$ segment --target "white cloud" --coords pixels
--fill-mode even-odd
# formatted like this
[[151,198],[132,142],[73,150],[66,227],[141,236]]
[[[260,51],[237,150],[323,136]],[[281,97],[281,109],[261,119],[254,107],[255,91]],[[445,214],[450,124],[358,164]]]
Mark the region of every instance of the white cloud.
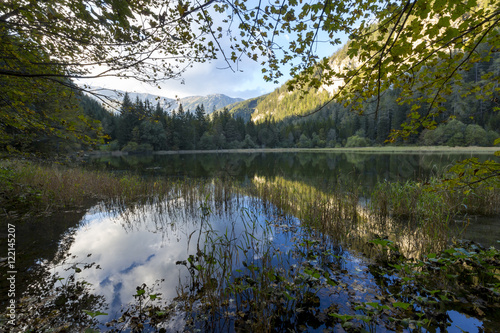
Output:
[[[205,96],[211,94],[221,93],[231,97],[237,97],[246,99],[260,96],[270,92],[279,87],[279,85],[267,82],[263,79],[260,64],[246,59],[240,63],[239,68],[229,69],[227,64],[222,60],[217,60],[209,63],[195,64],[186,70],[180,79],[166,81],[159,83],[160,89],[155,85],[145,84],[133,79],[107,78],[89,80],[82,82],[90,85],[133,92],[143,92],[173,98],[177,97],[198,96]],[[285,82],[284,78],[281,83]]]
[[[289,66],[283,66],[279,69],[285,76],[276,84],[264,81],[262,71],[261,58],[258,63],[243,56],[237,67],[232,63],[234,71],[227,68],[228,64],[222,59],[223,55],[218,53],[219,59],[206,63],[197,63],[183,73],[181,79],[171,80],[159,83],[160,89],[155,85],[149,85],[132,79],[107,78],[91,80],[84,82],[89,85],[134,92],[148,93],[173,98],[177,97],[202,96],[219,93],[232,97],[247,98],[257,97],[270,92],[286,82],[289,77]],[[328,56],[333,54],[335,47],[328,43],[329,39],[324,33],[319,37],[325,42],[316,44],[314,51],[321,56]],[[225,52],[227,57],[232,42],[228,40],[229,36],[225,35],[216,41]],[[276,38],[275,42],[285,46],[297,36],[284,34]],[[215,21],[223,26],[220,15],[214,14]]]

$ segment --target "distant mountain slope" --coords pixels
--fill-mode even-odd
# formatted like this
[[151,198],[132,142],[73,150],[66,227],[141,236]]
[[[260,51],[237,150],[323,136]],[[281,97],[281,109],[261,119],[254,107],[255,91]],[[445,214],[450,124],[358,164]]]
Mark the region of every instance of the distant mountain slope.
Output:
[[206,96],[195,96],[187,97],[180,99],[180,103],[181,103],[185,111],[189,110],[193,112],[198,105],[203,105],[206,113],[209,114],[216,110],[226,107],[228,105],[243,101],[245,100],[241,98],[235,98],[229,97],[223,94],[214,94]]
[[[267,118],[271,118],[278,121],[288,118],[312,113],[329,100],[339,88],[343,84],[343,80],[336,80],[332,86],[323,85],[318,89],[309,88],[306,94],[299,91],[289,91],[287,84],[283,85],[272,92],[257,99],[257,105],[251,108],[253,110],[250,114],[250,119],[257,123],[263,121]],[[334,68],[339,69],[358,65],[356,59],[352,60],[346,54],[347,47],[346,45],[330,57],[330,61]]]
[[311,90],[305,95],[297,91],[290,92],[285,84],[283,86],[277,89],[258,102],[254,112],[251,115],[251,120],[257,123],[263,121],[267,118],[271,118],[277,121],[287,118],[310,113],[317,109],[321,105],[328,100],[329,95],[327,91],[323,90]]
[[232,115],[236,118],[240,117],[246,122],[250,121],[253,113],[255,112],[257,106],[261,101],[265,99],[267,95],[263,95],[258,97],[246,100],[231,104],[226,107]]
[[[194,112],[194,111],[198,105],[203,105],[206,113],[211,113],[215,110],[220,109],[228,105],[243,101],[245,100],[241,98],[235,98],[229,97],[223,94],[214,94],[206,96],[193,96],[182,98],[178,100],[162,96],[159,96],[147,93],[141,93],[129,92],[128,94],[133,103],[137,98],[142,101],[147,101],[155,107],[158,102],[165,111],[170,112],[178,109],[179,103],[182,104],[184,111],[189,111]],[[98,93],[116,101],[111,103],[114,107],[119,108],[119,102],[121,102],[125,93],[124,91],[103,89],[94,87],[93,90],[101,89]]]

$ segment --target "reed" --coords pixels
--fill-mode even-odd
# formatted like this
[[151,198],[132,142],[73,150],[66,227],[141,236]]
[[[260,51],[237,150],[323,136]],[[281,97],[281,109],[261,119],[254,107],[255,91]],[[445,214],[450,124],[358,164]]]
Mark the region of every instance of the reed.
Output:
[[316,228],[323,231],[337,232],[345,229],[347,225],[351,226],[361,218],[359,212],[359,202],[360,196],[359,189],[355,187],[344,187],[337,185],[329,187],[327,192],[320,190],[313,186],[303,183],[299,181],[289,180],[282,177],[276,177],[273,179],[254,179],[253,186],[250,190],[251,194],[256,196],[262,200],[265,209],[272,209],[274,215],[292,215],[298,218],[305,225]]
[[[293,328],[298,329],[303,319],[297,318],[320,306],[320,301],[317,293],[324,286],[337,286],[331,275],[318,267],[328,264],[331,257],[326,240],[320,241],[320,233],[310,233],[303,229],[297,231],[297,236],[290,251],[283,251],[278,245],[273,243],[270,236],[280,228],[293,228],[294,222],[282,216],[278,227],[277,221],[271,219],[263,221],[259,218],[260,212],[244,208],[239,217],[231,222],[225,232],[215,232],[207,222],[213,211],[204,203],[200,209],[205,212],[202,217],[201,227],[197,240],[197,253],[186,260],[177,263],[186,267],[190,275],[189,279],[179,287],[176,302],[181,305],[187,316],[188,330],[215,331],[260,331],[264,332],[283,331]],[[236,223],[245,226],[241,232],[235,234]],[[318,264],[310,265],[313,258]]]
[[439,221],[445,219],[450,215],[476,215],[488,216],[500,214],[500,189],[486,186],[478,186],[473,189],[469,189],[466,191],[457,190],[453,191],[440,189],[440,184],[444,181],[439,178],[433,178],[424,184],[420,182],[414,181],[399,182],[391,183],[387,182],[379,183],[371,195],[372,199],[372,208],[383,215],[403,219],[408,219],[412,221],[431,219]]
[[334,237],[337,241],[347,243],[365,253],[373,252],[365,245],[371,239],[380,237],[391,239],[407,258],[421,258],[427,253],[443,250],[452,240],[460,238],[464,228],[459,229],[454,222],[455,217],[462,219],[474,214],[487,215],[498,214],[500,210],[499,190],[480,187],[468,192],[441,191],[437,185],[442,183],[441,179],[436,177],[425,184],[416,181],[394,182],[380,182],[371,193],[363,194],[358,184],[344,184],[339,181],[333,185],[320,188],[295,180],[290,180],[283,177],[276,177],[269,179],[255,177],[248,193],[263,200],[264,209],[273,216],[291,215],[297,217],[303,226],[313,228]]
[[1,160],[0,165],[0,185],[3,190],[0,194],[0,203],[7,214],[11,211],[27,211],[31,214],[35,212],[49,212],[62,208],[78,207],[92,201],[121,198],[125,200],[132,201],[159,195],[165,195],[171,191],[170,183],[160,179],[145,179],[139,176],[131,174],[116,175],[105,171],[88,170],[80,167],[74,168],[55,163],[46,165],[23,160]]
[[[188,247],[196,250],[184,260],[178,262],[188,273],[188,279],[180,281],[177,298],[165,307],[154,304],[158,297],[144,285],[137,288],[136,302],[124,311],[124,321],[111,323],[119,328],[160,327],[180,311],[186,323],[185,331],[296,331],[323,325],[326,329],[351,331],[382,330],[403,331],[405,321],[418,329],[430,324],[430,330],[447,324],[446,318],[433,317],[432,313],[445,313],[440,304],[453,304],[445,299],[455,290],[466,293],[477,275],[484,299],[498,300],[498,251],[456,246],[441,253],[427,247],[448,239],[447,214],[450,207],[458,207],[454,197],[427,190],[420,184],[409,182],[394,184],[382,183],[375,190],[369,205],[363,204],[361,192],[356,186],[333,186],[323,191],[307,184],[278,177],[271,180],[256,178],[250,188],[242,188],[227,179],[179,181],[169,182],[125,176],[116,177],[119,190],[106,194],[117,198],[102,205],[114,205],[113,210],[120,214],[124,228],[135,228],[144,218],[152,218],[158,232],[168,232],[174,223],[187,219],[196,225],[189,237]],[[352,252],[357,250],[369,256],[370,246],[375,264],[349,271],[350,261],[339,242],[349,242]],[[57,167],[40,168],[39,179],[46,172],[64,180],[65,168],[57,175]],[[289,238],[285,245],[272,241],[280,231]],[[376,276],[376,283],[361,284],[357,282],[371,276]],[[216,231],[214,225],[218,220],[226,224],[224,231]],[[84,312],[91,317],[101,314],[99,308]],[[396,241],[383,238],[373,240],[373,234],[387,235]],[[426,259],[407,260],[407,252]],[[363,298],[370,288],[373,295],[384,296]],[[454,282],[454,275],[466,282],[458,285]],[[40,166],[27,165],[26,170],[36,169]],[[128,202],[132,197],[141,202]],[[158,214],[149,214],[153,208]],[[405,243],[414,247],[405,249]]]

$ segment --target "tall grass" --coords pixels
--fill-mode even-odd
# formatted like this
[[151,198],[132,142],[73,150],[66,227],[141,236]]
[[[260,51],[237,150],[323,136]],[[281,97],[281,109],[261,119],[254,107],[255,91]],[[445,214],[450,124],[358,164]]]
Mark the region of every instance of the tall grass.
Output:
[[[333,276],[318,267],[328,264],[332,252],[327,252],[328,245],[316,239],[310,234],[306,235],[304,230],[297,230],[296,236],[289,251],[284,251],[272,241],[272,235],[278,228],[285,228],[293,222],[282,218],[278,227],[275,220],[260,221],[258,217],[259,212],[244,208],[238,220],[233,220],[225,232],[215,232],[204,220],[213,212],[205,207],[201,208],[205,212],[201,224],[200,234],[197,238],[197,253],[177,264],[185,265],[191,276],[178,290],[178,296],[176,300],[187,316],[188,331],[210,331],[267,332],[297,329],[305,320],[299,316],[317,315],[310,312],[320,306],[320,299],[317,293],[322,288],[336,286]],[[243,229],[239,233],[235,233],[234,223],[243,225]],[[319,264],[311,264],[311,260],[315,260]]]
[[479,187],[467,193],[437,190],[435,184],[441,183],[440,179],[436,178],[425,184],[416,181],[394,182],[381,182],[369,193],[364,195],[357,184],[338,184],[322,190],[302,182],[278,177],[267,179],[256,177],[253,181],[253,187],[249,192],[265,201],[264,206],[268,205],[275,215],[290,214],[300,219],[302,224],[334,236],[339,242],[347,242],[357,248],[363,253],[373,252],[366,246],[368,240],[381,237],[391,239],[406,257],[415,257],[420,258],[427,253],[444,249],[454,239],[459,238],[462,231],[453,222],[456,217],[464,218],[473,214],[492,215],[500,213],[500,191]]
[[[342,270],[335,266],[333,271],[324,269],[323,256],[330,259],[339,257],[327,251],[329,242],[348,241],[352,250],[357,250],[369,256],[371,250],[377,260],[384,256],[385,263],[401,263],[404,258],[421,258],[448,248],[452,231],[449,226],[453,216],[479,210],[483,213],[499,211],[482,208],[483,204],[491,200],[498,203],[498,192],[476,192],[473,199],[478,201],[472,205],[472,199],[465,194],[433,191],[430,187],[416,182],[380,183],[373,192],[369,205],[362,204],[361,194],[356,187],[343,188],[335,187],[328,193],[303,183],[276,177],[271,180],[256,177],[250,192],[262,200],[262,210],[272,217],[267,227],[291,229],[289,217],[293,215],[302,222],[302,231],[316,233],[321,236],[317,239],[310,234],[295,234],[293,250],[283,252],[273,244],[266,244],[260,251],[257,257],[251,249],[256,249],[256,241],[265,244],[265,238],[255,238],[255,218],[248,216],[244,233],[239,235],[229,232],[218,234],[207,231],[204,246],[184,263],[191,274],[191,282],[180,289],[179,300],[183,300],[193,329],[213,331],[231,330],[240,331],[283,331],[294,327],[294,323],[304,320],[302,313],[313,318],[307,311],[319,306],[318,289],[334,287],[350,288],[339,282],[339,277],[331,274]],[[392,311],[391,320],[399,320],[407,315],[402,309],[410,308],[414,302],[404,294],[391,294],[388,289],[382,289],[394,300],[385,303],[371,302],[360,303],[356,310],[362,309],[364,314],[345,312],[335,307],[326,312],[333,322],[324,321],[326,325],[335,325],[335,320],[343,325],[357,319],[356,329],[369,328],[372,332],[382,327],[373,318],[386,316],[377,311],[383,308]],[[441,319],[423,317],[426,311],[422,311],[418,319],[413,318],[412,325],[442,325]],[[376,234],[396,240],[378,239],[379,244],[395,244],[381,253],[372,240]],[[436,301],[419,303],[416,313],[425,307],[432,308]],[[416,265],[407,272],[422,270]],[[423,285],[434,281],[430,274],[429,282],[424,280]],[[413,276],[408,281],[417,279]]]
[[2,190],[0,194],[0,205],[4,208],[5,212],[18,210],[31,212],[52,211],[56,209],[81,206],[91,200],[98,200],[108,198],[121,198],[125,200],[136,200],[153,196],[164,195],[170,191],[172,184],[160,179],[144,179],[139,176],[130,174],[120,175],[115,175],[109,172],[88,170],[81,168],[73,168],[57,164],[44,165],[22,160],[1,160],[0,165],[0,183]]
[[467,219],[472,215],[486,216],[500,214],[500,190],[483,187],[478,187],[471,191],[466,192],[458,191],[445,191],[439,188],[442,180],[438,178],[434,178],[425,184],[417,181],[393,182],[383,182],[378,184],[371,194],[369,213],[374,219],[393,226],[391,234],[399,249],[405,249],[405,257],[421,257],[425,253],[442,250],[452,242],[460,238],[464,228],[459,229],[454,222],[455,219]]
[[379,183],[371,195],[371,209],[375,212],[382,216],[390,216],[402,220],[406,220],[412,223],[424,223],[431,220],[437,223],[441,221],[446,221],[451,216],[469,214],[474,214],[486,216],[500,214],[500,189],[489,189],[485,187],[478,187],[471,191],[466,192],[460,191],[447,191],[441,190],[436,187],[442,180],[434,178],[425,184],[416,181],[396,182],[392,183],[388,182]]
[[[418,303],[409,302],[406,294],[393,293],[387,288],[372,287],[376,292],[387,293],[381,302],[371,299],[362,300],[356,292],[358,273],[347,271],[347,261],[338,242],[349,242],[352,248],[369,256],[374,244],[384,246],[383,254],[386,262],[394,262],[403,267],[395,253],[397,248],[407,257],[419,257],[441,248],[448,241],[450,216],[461,212],[462,207],[480,208],[479,192],[474,193],[475,197],[432,191],[417,182],[381,183],[375,188],[369,205],[363,204],[360,189],[352,184],[346,187],[335,186],[324,192],[308,184],[279,177],[271,179],[255,178],[250,189],[242,189],[227,180],[165,182],[159,179],[145,179],[132,175],[115,176],[109,173],[68,168],[57,165],[43,166],[21,161],[7,161],[2,164],[4,182],[13,188],[8,190],[20,196],[27,188],[39,195],[40,205],[74,205],[87,198],[115,198],[122,208],[119,212],[125,228],[135,228],[147,216],[148,204],[158,210],[152,218],[157,230],[167,233],[173,220],[183,220],[181,214],[185,214],[198,227],[189,235],[190,245],[197,250],[185,260],[177,263],[189,271],[189,278],[181,282],[175,302],[168,312],[175,307],[186,316],[186,331],[272,331],[301,330],[311,317],[332,330],[341,326],[357,331],[369,328],[372,332],[386,325],[377,316],[388,322],[415,315],[400,310]],[[320,290],[337,299],[349,300],[331,304],[326,310],[320,298]],[[214,215],[229,224],[224,232],[216,231],[211,220]],[[286,233],[289,241],[284,248],[272,241],[277,232]],[[155,315],[165,320],[168,311],[155,311]],[[482,200],[498,200],[494,191],[488,199],[485,193]],[[408,272],[421,271],[420,266],[409,266]],[[463,251],[453,250],[452,257],[462,256]],[[376,235],[384,235],[376,242],[370,242]],[[140,200],[138,204],[129,204],[128,200]],[[255,195],[245,198],[242,193]],[[381,281],[388,277],[381,273]],[[139,312],[144,308],[140,302]]]

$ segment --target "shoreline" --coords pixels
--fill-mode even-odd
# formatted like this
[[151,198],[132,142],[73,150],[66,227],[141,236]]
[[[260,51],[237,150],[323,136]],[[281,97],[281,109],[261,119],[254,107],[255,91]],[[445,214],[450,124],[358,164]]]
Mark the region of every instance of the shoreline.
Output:
[[263,148],[241,149],[198,150],[157,151],[143,152],[131,152],[113,151],[109,152],[103,151],[93,151],[85,153],[94,156],[121,156],[145,154],[160,155],[202,154],[236,154],[281,153],[343,153],[347,152],[360,153],[370,153],[374,154],[381,153],[417,153],[421,154],[444,153],[454,153],[461,154],[465,153],[482,154],[491,154],[497,151],[500,151],[500,147],[476,147],[478,146],[462,147],[432,146],[398,146],[394,147],[370,147],[348,148]]

